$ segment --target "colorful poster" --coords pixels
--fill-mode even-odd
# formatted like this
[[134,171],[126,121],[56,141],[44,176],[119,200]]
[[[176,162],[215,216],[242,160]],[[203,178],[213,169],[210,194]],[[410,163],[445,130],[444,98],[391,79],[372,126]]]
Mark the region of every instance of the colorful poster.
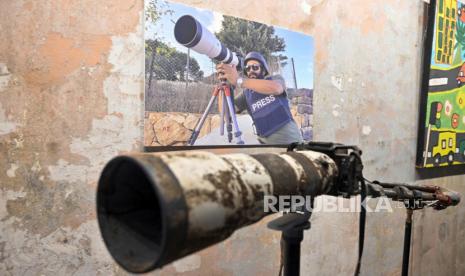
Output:
[[[419,137],[419,149],[417,159],[417,166],[424,168],[465,164],[465,32],[465,3],[457,0],[438,0],[430,2],[434,13],[434,28],[431,28],[433,22],[430,21],[430,37],[432,34],[432,42],[430,46],[431,52],[430,60],[426,60],[430,65],[428,79],[427,91],[423,91],[421,123]],[[430,20],[433,20],[432,13],[430,11]]]
[[265,144],[287,144],[293,141],[312,141],[313,109],[313,70],[314,42],[311,36],[277,27],[221,14],[213,11],[186,6],[181,4],[158,0],[145,0],[146,17],[145,32],[145,146],[175,146]]

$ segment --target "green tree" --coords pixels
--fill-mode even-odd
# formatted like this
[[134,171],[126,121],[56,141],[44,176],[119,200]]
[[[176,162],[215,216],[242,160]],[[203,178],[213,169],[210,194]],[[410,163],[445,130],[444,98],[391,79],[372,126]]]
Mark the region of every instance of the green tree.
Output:
[[[164,79],[172,81],[185,81],[186,73],[187,54],[179,51],[163,42],[158,40],[146,39],[145,59],[146,63],[146,74],[151,74],[150,69],[151,67],[156,79]],[[200,81],[203,77],[204,72],[200,70],[200,66],[195,58],[191,57],[189,59],[189,80]]]
[[169,4],[166,2],[158,0],[149,0],[145,2],[145,15],[146,27],[150,24],[154,24],[164,15],[172,15],[174,11],[169,8]]
[[263,24],[229,16],[224,16],[224,19],[222,23],[222,28],[219,32],[215,34],[220,41],[231,50],[244,56],[251,51],[255,51],[259,52],[267,58],[273,57],[277,57],[281,62],[287,59],[287,57],[278,53],[284,51],[286,46],[284,39],[275,35],[275,31],[274,27]]
[[[145,28],[147,32],[150,26],[154,26],[159,20],[162,16],[167,15],[172,15],[174,11],[169,8],[169,4],[161,0],[144,0],[145,10]],[[146,55],[146,71],[148,67],[149,74],[148,83],[149,90],[151,90],[152,80],[154,71],[153,68],[155,65],[156,54],[155,56],[156,51],[152,50],[156,48],[155,39],[151,43],[149,39],[145,41]],[[147,62],[147,57],[149,57],[147,49],[150,49],[152,54],[149,59],[151,61]]]

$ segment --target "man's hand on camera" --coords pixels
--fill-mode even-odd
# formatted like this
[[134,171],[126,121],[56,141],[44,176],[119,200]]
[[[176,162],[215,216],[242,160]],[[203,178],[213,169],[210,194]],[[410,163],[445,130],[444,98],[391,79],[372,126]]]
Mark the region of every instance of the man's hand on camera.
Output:
[[220,81],[225,79],[230,83],[235,86],[237,85],[237,80],[239,77],[239,75],[237,71],[235,66],[227,64],[221,63],[216,66],[218,79],[220,80]]

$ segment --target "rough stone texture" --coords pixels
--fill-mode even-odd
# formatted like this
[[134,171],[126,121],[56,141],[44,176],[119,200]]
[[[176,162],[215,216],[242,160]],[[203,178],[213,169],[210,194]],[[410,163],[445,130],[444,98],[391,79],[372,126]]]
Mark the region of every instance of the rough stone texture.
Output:
[[[16,0],[0,2],[0,60],[7,68],[0,78],[0,248],[0,275],[126,275],[110,258],[100,237],[95,217],[95,187],[102,165],[120,152],[140,150],[143,143],[143,4],[141,0],[121,1]],[[315,62],[314,128],[316,140],[358,144],[364,149],[365,174],[366,178],[445,186],[465,194],[465,176],[445,177],[427,181],[417,181],[414,165],[417,132],[421,42],[423,18],[423,1],[307,0],[273,1],[218,1],[181,0],[195,6],[276,25],[314,35],[316,51]],[[238,231],[228,240],[168,266],[153,275],[277,275],[279,260],[279,234],[268,230],[265,221]],[[427,210],[415,213],[414,244],[412,253],[413,275],[465,275],[465,204],[442,212]],[[358,216],[352,213],[316,213],[312,218],[312,229],[306,233],[302,249],[302,275],[352,275],[356,259]],[[364,275],[400,275],[404,214],[403,209],[398,209],[392,214],[368,214],[366,245],[362,271]],[[367,135],[362,134],[365,125],[373,130]]]
[[154,124],[154,131],[157,142],[163,145],[171,145],[178,142],[182,142],[187,141],[191,133],[191,131],[187,129],[178,121],[172,117],[166,116]]
[[183,124],[183,126],[187,128],[188,129],[193,130],[195,127],[200,117],[193,114],[188,114],[190,115],[187,115],[185,120]]
[[[145,112],[144,133],[144,146],[163,146],[186,145],[201,115],[202,114],[172,112]],[[310,115],[306,114],[297,113],[297,107],[292,107],[291,112],[296,122],[301,128],[306,140],[310,140],[312,136],[307,134],[309,127],[311,128],[311,124]],[[208,115],[200,132],[198,138],[204,137],[213,131],[219,128],[221,123],[221,118],[219,114],[212,115]]]
[[312,114],[313,110],[313,109],[312,105],[304,104],[299,104],[297,107],[297,112],[300,114]]
[[291,112],[296,122],[300,128],[304,141],[311,141],[313,138],[313,134],[312,130],[313,126],[313,122],[311,119],[313,112],[313,89],[289,89],[287,92],[290,100],[292,104],[291,107]]
[[312,97],[304,96],[300,96],[302,97],[298,97],[298,103],[301,104],[305,104],[312,105],[313,102]]
[[[201,115],[202,114],[196,114],[173,112],[146,112],[146,119],[144,125],[144,146],[161,146],[186,145]],[[219,127],[220,122],[219,115],[208,115],[199,134],[199,138],[200,138],[210,133],[215,128]]]

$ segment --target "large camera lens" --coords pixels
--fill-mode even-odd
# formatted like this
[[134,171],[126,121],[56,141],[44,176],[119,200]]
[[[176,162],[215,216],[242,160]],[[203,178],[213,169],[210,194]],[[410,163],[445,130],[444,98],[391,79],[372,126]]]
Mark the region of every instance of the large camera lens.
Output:
[[174,30],[175,39],[181,44],[201,54],[207,55],[207,56],[220,62],[237,66],[239,64],[239,60],[236,54],[223,45],[212,33],[198,22],[195,18],[189,15],[184,15],[177,20]]

